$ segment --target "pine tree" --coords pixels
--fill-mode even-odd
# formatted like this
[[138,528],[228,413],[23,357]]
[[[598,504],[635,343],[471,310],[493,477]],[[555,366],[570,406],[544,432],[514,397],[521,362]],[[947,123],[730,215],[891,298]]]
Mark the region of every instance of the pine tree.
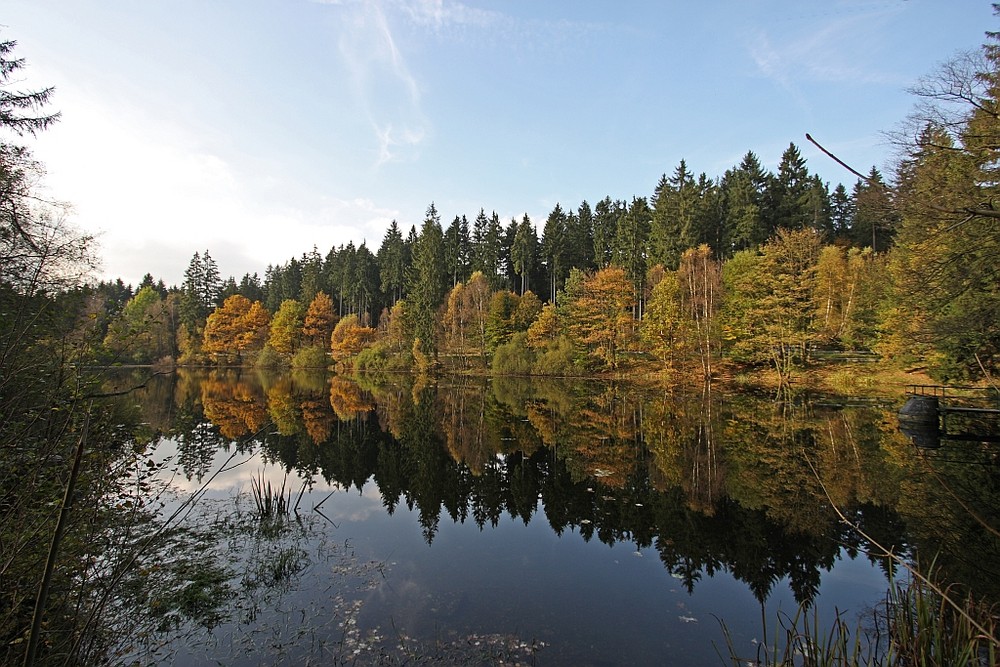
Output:
[[651,216],[649,237],[650,257],[652,263],[659,263],[672,270],[677,268],[680,257],[684,250],[697,245],[699,238],[698,216],[699,212],[699,194],[698,187],[683,158],[671,177],[662,176],[654,192]]
[[617,233],[619,219],[625,214],[626,207],[625,202],[618,200],[614,201],[608,196],[595,205],[593,229],[593,261],[597,268],[604,268],[610,265],[614,258],[614,240]]
[[404,244],[402,235],[395,219],[392,219],[377,254],[377,258],[380,272],[380,281],[381,289],[388,297],[390,306],[403,297],[403,290],[407,268],[404,256]]
[[620,218],[614,244],[614,264],[622,268],[634,287],[629,301],[637,306],[636,318],[641,320],[645,278],[648,266],[648,249],[650,224],[652,213],[644,197],[634,197],[627,213]]
[[442,303],[448,288],[448,279],[444,259],[444,236],[436,209],[433,202],[429,207],[419,235],[413,249],[413,264],[407,290],[409,297],[407,304],[407,310],[411,319],[414,336],[420,340],[426,351],[431,351],[436,355],[436,329],[437,309]]
[[809,227],[813,216],[809,201],[811,183],[805,160],[794,143],[790,143],[789,147],[782,154],[777,175],[772,178],[765,193],[766,208],[765,219],[768,224],[768,237],[779,228],[797,230]]
[[541,241],[541,253],[548,280],[549,301],[554,303],[556,293],[561,289],[570,268],[566,256],[567,216],[558,202],[549,215],[544,226]]
[[512,249],[511,257],[515,273],[520,279],[520,288],[519,293],[523,296],[529,289],[529,277],[533,269],[536,261],[538,241],[535,230],[526,212],[517,228]]
[[22,58],[12,58],[11,55],[18,42],[11,40],[0,41],[0,126],[11,130],[20,136],[28,134],[33,136],[49,127],[61,117],[60,112],[42,113],[40,109],[50,102],[54,89],[50,87],[35,91],[7,90],[8,86],[12,83],[12,76],[24,67],[26,61]]

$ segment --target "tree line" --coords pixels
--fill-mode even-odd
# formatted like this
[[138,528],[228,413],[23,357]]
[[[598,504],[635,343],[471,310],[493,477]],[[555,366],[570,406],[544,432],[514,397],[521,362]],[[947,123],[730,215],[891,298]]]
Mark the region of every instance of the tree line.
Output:
[[[856,174],[854,185],[830,187],[809,170],[798,146],[790,143],[774,172],[764,169],[752,150],[721,176],[696,175],[682,159],[670,174],[662,174],[651,195],[555,207],[539,225],[526,215],[503,222],[496,212],[455,216],[447,225],[432,202],[420,224],[406,228],[392,220],[377,251],[350,242],[321,254],[317,248],[256,274],[223,279],[208,252],[194,254],[181,286],[168,288],[148,274],[135,292],[120,282],[85,288],[102,359],[133,362],[236,363],[323,365],[348,360],[363,368],[491,367],[497,373],[580,373],[643,362],[710,376],[724,363],[772,366],[783,381],[820,348],[865,350],[895,362],[924,367],[941,379],[989,378],[996,369],[1000,345],[996,157],[998,141],[997,35],[989,32],[982,51],[960,56],[913,86],[919,105],[894,134],[899,159],[889,180],[876,169]],[[338,342],[329,339],[342,321]]]
[[[982,259],[976,263],[981,279],[967,296],[969,309],[951,316],[945,328],[927,311],[961,286],[953,270],[945,282],[925,280],[963,257],[984,254],[996,235],[977,238],[967,232],[992,220],[981,213],[955,226],[956,209],[944,209],[915,189],[915,182],[941,177],[924,153],[966,153],[965,146],[945,145],[928,119],[890,185],[874,167],[849,190],[840,183],[832,190],[808,169],[797,145],[789,144],[775,173],[764,170],[752,150],[722,177],[694,176],[684,160],[659,181],[652,195],[627,202],[604,197],[592,209],[587,200],[570,210],[557,203],[540,229],[525,215],[504,225],[496,213],[456,216],[446,227],[432,202],[421,224],[406,232],[393,220],[376,252],[349,242],[322,255],[317,248],[257,275],[223,279],[208,251],[193,255],[182,286],[168,289],[148,274],[134,294],[119,282],[92,289],[107,315],[103,352],[118,360],[144,364],[163,359],[187,363],[327,364],[370,350],[358,360],[363,367],[491,367],[495,372],[577,374],[639,361],[711,376],[720,361],[772,366],[784,380],[818,348],[862,349],[909,363],[931,362],[941,377],[971,377],[993,369],[997,332],[974,311],[996,297],[994,267]],[[913,254],[931,228],[952,225],[950,253],[938,244]],[[975,350],[958,342],[979,328]],[[329,340],[338,322],[343,324],[339,342]],[[982,198],[982,183],[968,195]]]
[[652,364],[667,371],[714,376],[722,364],[771,365],[783,380],[821,348],[871,349],[884,357],[926,367],[939,378],[992,378],[1000,361],[1000,87],[1000,35],[989,32],[983,50],[957,57],[915,85],[918,106],[895,134],[899,161],[888,180],[872,169],[851,187],[829,187],[807,169],[798,147],[790,144],[773,174],[751,153],[720,177],[695,176],[683,161],[647,196],[555,207],[540,226],[526,216],[505,222],[481,209],[471,222],[461,214],[445,226],[433,204],[418,228],[391,223],[377,252],[349,243],[321,255],[317,249],[256,275],[225,279],[207,250],[193,256],[180,286],[169,287],[149,274],[134,288],[121,282],[88,283],[96,264],[93,239],[73,226],[67,206],[42,190],[44,168],[22,142],[59,120],[46,109],[53,90],[20,90],[16,79],[25,62],[13,55],[16,42],[0,40],[0,453],[0,621],[4,657],[36,665],[44,658],[86,662],[115,640],[103,629],[144,532],[130,529],[146,519],[127,480],[145,463],[143,445],[122,428],[130,416],[98,408],[110,393],[95,366],[117,363],[240,364],[322,366],[334,363],[360,369],[490,368],[497,373],[577,373]]
[[[718,317],[724,306],[740,300],[738,274],[723,284],[723,271],[747,270],[771,248],[788,248],[794,238],[805,244],[803,265],[790,268],[805,300],[823,301],[814,282],[837,283],[850,265],[861,292],[870,291],[897,228],[890,190],[876,169],[849,191],[842,185],[830,189],[808,170],[797,146],[790,144],[775,174],[765,171],[753,151],[720,178],[694,177],[683,159],[670,177],[664,174],[651,197],[634,197],[630,203],[605,197],[592,208],[586,200],[573,210],[556,204],[539,232],[527,215],[505,224],[482,208],[471,224],[466,215],[456,216],[446,228],[433,202],[419,228],[412,226],[406,235],[393,220],[376,253],[350,242],[322,254],[316,249],[266,270],[263,281],[255,274],[223,279],[208,251],[194,253],[181,286],[168,288],[148,274],[134,293],[122,283],[97,285],[90,294],[106,314],[105,357],[136,364],[175,359],[181,363],[290,363],[296,355],[300,363],[322,364],[324,352],[339,358],[373,344],[383,356],[403,356],[401,363],[430,368],[446,357],[463,357],[462,365],[490,363],[499,347],[534,326],[527,348],[559,350],[561,372],[618,367],[622,352],[651,355],[674,366],[695,352],[706,375],[723,350],[721,334],[738,329]],[[815,308],[824,312],[799,325],[796,341],[868,346],[874,341],[857,321],[873,317],[854,301],[844,307],[830,296]],[[339,321],[363,341],[327,350]],[[597,314],[592,308],[612,304],[618,310]],[[736,352],[734,358],[757,360],[757,356]],[[821,248],[828,256],[820,265]]]

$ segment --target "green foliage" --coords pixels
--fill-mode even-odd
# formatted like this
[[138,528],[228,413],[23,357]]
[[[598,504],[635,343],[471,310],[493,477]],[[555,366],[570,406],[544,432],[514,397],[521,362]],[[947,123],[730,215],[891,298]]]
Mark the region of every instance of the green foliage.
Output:
[[531,374],[534,366],[534,355],[527,345],[526,340],[526,334],[521,331],[512,335],[508,341],[497,347],[491,365],[492,372],[496,375],[526,376]]
[[548,342],[544,348],[538,354],[531,371],[532,375],[559,377],[572,377],[580,375],[586,370],[571,340],[566,336],[560,336]]
[[486,347],[489,352],[495,352],[498,347],[508,342],[516,330],[514,317],[519,301],[519,297],[511,292],[505,291],[498,291],[491,297],[485,328]]
[[268,343],[273,350],[288,361],[298,348],[302,334],[303,322],[305,314],[305,309],[300,302],[294,299],[285,299],[271,320],[268,338]]
[[326,352],[326,348],[316,345],[309,345],[301,348],[294,354],[291,360],[291,367],[294,369],[326,369],[330,364],[330,358]]
[[361,351],[353,360],[353,367],[356,372],[363,373],[377,373],[407,371],[413,367],[413,359],[409,352],[402,354],[392,351],[383,344],[378,343]]
[[259,368],[268,368],[272,369],[289,367],[289,360],[275,350],[268,344],[266,344],[257,356],[255,360],[255,366]]

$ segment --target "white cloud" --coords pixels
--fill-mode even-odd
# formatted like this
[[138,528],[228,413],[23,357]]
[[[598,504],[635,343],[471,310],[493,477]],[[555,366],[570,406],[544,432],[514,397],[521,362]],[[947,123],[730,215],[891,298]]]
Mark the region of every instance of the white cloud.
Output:
[[[224,275],[262,274],[268,264],[279,264],[310,249],[315,244],[323,252],[346,241],[373,238],[397,213],[364,199],[339,199],[301,191],[272,170],[265,176],[235,167],[233,162],[196,139],[193,134],[163,119],[122,105],[114,108],[88,97],[70,85],[60,86],[60,101],[70,110],[56,127],[38,138],[35,153],[48,167],[47,185],[53,196],[73,203],[76,225],[99,236],[105,276],[136,284],[147,271],[171,284],[179,283],[193,252],[209,249]],[[295,204],[288,206],[289,192],[295,192]]]
[[833,10],[816,15],[788,19],[790,24],[773,26],[753,32],[746,47],[760,72],[790,92],[795,91],[795,84],[809,82],[831,83],[858,82],[883,84],[894,82],[894,77],[870,66],[879,59],[870,52],[879,48],[878,27],[894,18],[901,10],[897,7],[880,6],[873,8],[843,6],[839,14]]
[[487,27],[493,25],[503,17],[499,13],[470,7],[460,2],[449,2],[445,0],[398,0],[397,4],[410,18],[414,23],[431,26],[437,29],[449,26],[464,26]]
[[374,167],[401,160],[414,159],[418,155],[417,150],[427,135],[428,122],[422,111],[420,86],[398,44],[388,17],[378,1],[370,0],[364,3],[341,7],[344,20],[338,23],[339,34],[338,43],[341,56],[351,75],[356,99],[367,115],[374,132]]

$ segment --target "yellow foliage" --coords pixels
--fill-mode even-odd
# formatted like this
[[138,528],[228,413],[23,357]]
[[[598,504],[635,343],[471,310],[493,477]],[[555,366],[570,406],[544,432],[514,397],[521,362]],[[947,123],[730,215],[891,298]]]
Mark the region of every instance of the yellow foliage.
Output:
[[336,362],[356,355],[374,343],[377,331],[373,328],[362,326],[356,315],[349,315],[338,322],[331,335],[330,343],[331,347],[331,356]]

